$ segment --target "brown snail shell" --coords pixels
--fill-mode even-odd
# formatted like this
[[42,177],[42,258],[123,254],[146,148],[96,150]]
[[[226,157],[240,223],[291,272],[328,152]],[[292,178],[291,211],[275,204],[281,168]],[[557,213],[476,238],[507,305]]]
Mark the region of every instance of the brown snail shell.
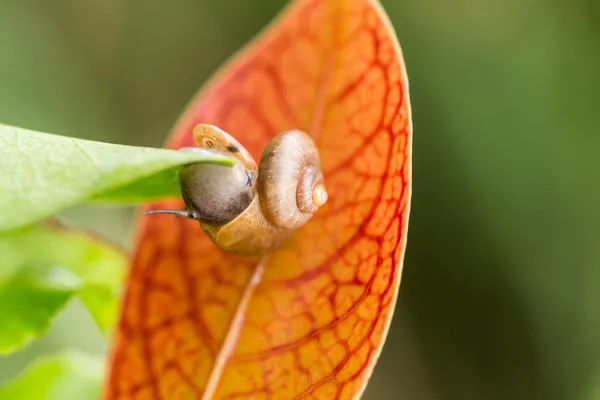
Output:
[[295,231],[309,220],[327,198],[318,150],[312,138],[304,132],[295,130],[279,134],[270,141],[263,153],[258,167],[248,152],[232,137],[213,125],[200,124],[194,128],[194,140],[198,146],[229,154],[241,161],[233,168],[199,164],[186,167],[180,175],[183,198],[187,206],[188,211],[154,211],[149,213],[169,212],[189,218],[197,219],[210,239],[222,249],[231,253],[250,256],[260,255],[280,245]]

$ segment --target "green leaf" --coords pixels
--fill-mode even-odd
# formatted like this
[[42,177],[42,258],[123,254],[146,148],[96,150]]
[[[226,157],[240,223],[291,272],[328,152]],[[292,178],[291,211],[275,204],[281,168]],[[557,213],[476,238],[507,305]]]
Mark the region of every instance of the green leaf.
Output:
[[3,170],[8,172],[0,175],[0,210],[4,210],[0,218],[0,233],[31,224],[91,198],[120,202],[141,201],[178,195],[177,171],[183,165],[194,163],[208,163],[226,166],[234,165],[235,159],[202,149],[190,152],[119,145],[72,138],[36,132],[0,124],[0,160]]
[[38,274],[21,273],[17,274],[0,286],[0,325],[1,329],[0,340],[0,354],[8,354],[20,349],[47,330],[53,317],[63,308],[80,287],[80,280],[67,271],[56,268],[47,270]]
[[[14,277],[24,272],[33,273],[58,267],[67,270],[76,276],[80,281],[76,291],[101,330],[106,332],[114,325],[119,302],[120,290],[128,260],[123,251],[107,244],[100,239],[85,232],[69,230],[55,224],[46,224],[26,228],[0,235],[0,288],[9,288]],[[13,304],[24,312],[33,306],[27,299],[20,297],[21,302],[13,299]]]
[[181,195],[178,169],[168,169],[157,173],[149,177],[140,179],[129,185],[123,186],[100,194],[92,198],[93,201],[104,202],[118,201],[124,203],[138,203],[143,201],[158,200],[169,197],[176,197]]
[[103,360],[92,356],[76,352],[65,352],[65,353],[39,358],[35,361],[18,377],[0,389],[0,400],[64,400],[69,399],[90,400],[99,398],[103,371]]
[[116,322],[120,301],[119,292],[110,285],[96,284],[92,284],[87,285],[80,290],[79,297],[89,311],[99,329],[104,333],[108,333],[112,328]]

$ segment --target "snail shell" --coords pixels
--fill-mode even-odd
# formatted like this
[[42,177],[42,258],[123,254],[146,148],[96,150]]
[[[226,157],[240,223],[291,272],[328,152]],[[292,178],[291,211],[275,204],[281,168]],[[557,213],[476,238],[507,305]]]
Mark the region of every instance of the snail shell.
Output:
[[223,250],[231,253],[249,256],[260,255],[280,245],[295,231],[307,222],[327,199],[318,151],[314,142],[308,134],[298,130],[289,131],[275,136],[269,143],[263,153],[258,166],[246,149],[227,133],[212,125],[202,124],[195,127],[193,134],[196,145],[233,156],[239,161],[234,168],[203,164],[194,164],[183,169],[180,175],[182,194],[188,210],[183,212],[171,212],[179,215],[198,220],[208,237]]

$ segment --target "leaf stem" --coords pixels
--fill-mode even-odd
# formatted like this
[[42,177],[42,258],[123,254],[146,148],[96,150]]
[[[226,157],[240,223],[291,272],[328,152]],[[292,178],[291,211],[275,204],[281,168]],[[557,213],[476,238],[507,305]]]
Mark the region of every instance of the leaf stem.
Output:
[[265,269],[266,257],[257,263],[240,299],[234,316],[231,322],[223,344],[218,354],[207,382],[205,390],[201,400],[211,400],[216,392],[226,363],[230,358],[236,346],[242,329],[247,308],[250,300],[255,289],[261,281]]

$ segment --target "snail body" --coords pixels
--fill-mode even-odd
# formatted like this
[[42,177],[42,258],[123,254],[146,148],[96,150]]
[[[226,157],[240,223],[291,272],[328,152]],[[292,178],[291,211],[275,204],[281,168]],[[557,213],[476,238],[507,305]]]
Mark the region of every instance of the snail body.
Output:
[[203,230],[214,243],[226,252],[248,256],[260,255],[280,245],[300,227],[306,223],[327,199],[318,151],[314,142],[308,134],[298,130],[281,133],[271,140],[264,151],[258,165],[244,147],[227,133],[212,125],[200,124],[193,129],[194,142],[199,147],[230,155],[239,161],[233,168],[204,164],[193,164],[182,169],[180,176],[182,195],[187,208],[185,211],[157,210],[148,213],[170,213],[199,221]]

